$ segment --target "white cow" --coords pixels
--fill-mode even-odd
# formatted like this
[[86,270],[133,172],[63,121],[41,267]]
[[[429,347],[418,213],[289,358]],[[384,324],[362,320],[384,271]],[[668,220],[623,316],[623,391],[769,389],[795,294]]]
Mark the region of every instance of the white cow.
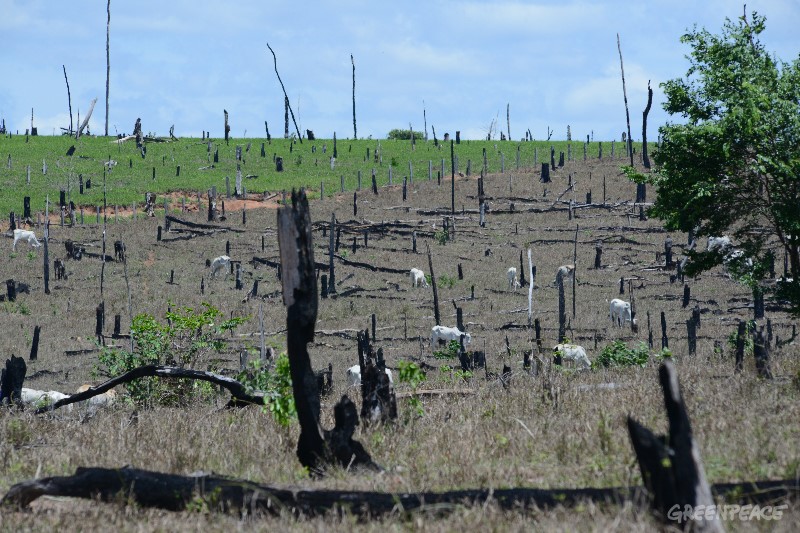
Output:
[[[361,386],[361,374],[360,365],[354,365],[346,370],[347,379],[349,387]],[[392,373],[390,369],[386,368],[384,371],[389,379],[390,384],[393,384],[393,378]]]
[[730,238],[726,236],[717,237],[709,236],[707,244],[707,251],[712,252],[721,251],[719,252],[725,253],[732,245]]
[[30,246],[39,248],[38,247],[42,246],[36,237],[34,231],[18,229],[15,229],[13,233],[14,238],[13,249],[16,252],[16,246],[18,241],[22,240],[27,241]]
[[507,271],[508,289],[516,291],[521,286],[517,278],[517,269],[514,267],[510,267]]
[[416,268],[411,268],[410,272],[410,276],[412,287],[417,287],[421,284],[424,287],[428,287],[424,272]]
[[558,280],[561,279],[564,283],[574,277],[575,268],[575,264],[570,264],[566,265],[563,265],[558,268],[556,273],[556,277],[554,283],[556,285],[558,284]]
[[[88,403],[91,407],[103,407],[112,405],[116,401],[117,395],[116,391],[113,388],[105,392],[89,398]],[[77,389],[76,393],[80,393],[88,390],[93,387],[88,384],[83,384]]]
[[630,322],[632,332],[638,332],[638,325],[636,319],[632,317],[631,305],[630,303],[620,299],[613,299],[610,303],[610,319],[615,326],[622,327],[626,322]]
[[[21,401],[26,406],[34,408],[45,407],[69,396],[58,391],[45,391],[27,388],[23,387],[21,393]],[[65,407],[69,412],[73,408],[72,404]]]
[[720,237],[708,237],[707,251],[712,252],[717,252],[723,254],[723,266],[726,271],[730,270],[731,265],[734,265],[734,270],[752,269],[753,263],[752,258],[746,257],[743,250],[734,247],[729,237],[724,236]]
[[221,256],[217,257],[211,262],[210,267],[210,276],[215,277],[220,270],[224,269],[226,276],[230,273],[231,269],[231,261],[230,257],[226,255]]
[[453,340],[460,341],[461,336],[464,335],[464,342],[465,346],[470,344],[471,340],[470,334],[461,332],[457,327],[433,326],[431,336],[431,347],[434,348],[439,340],[448,343]]
[[591,367],[591,363],[583,347],[579,345],[571,344],[558,344],[552,348],[555,354],[560,354],[564,361],[573,361],[578,366],[584,369],[588,369]]

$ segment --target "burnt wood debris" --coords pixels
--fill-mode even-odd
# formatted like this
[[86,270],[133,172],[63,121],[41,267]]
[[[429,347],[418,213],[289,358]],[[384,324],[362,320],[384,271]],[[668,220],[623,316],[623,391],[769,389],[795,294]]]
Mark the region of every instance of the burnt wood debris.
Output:
[[[800,497],[800,479],[708,484],[673,364],[666,361],[658,371],[669,423],[667,436],[658,436],[628,416],[629,436],[646,485],[625,487],[538,489],[534,488],[470,489],[442,492],[400,493],[365,491],[321,490],[289,490],[250,481],[203,473],[187,476],[162,473],[133,468],[78,467],[74,475],[41,478],[16,484],[0,499],[0,505],[24,508],[42,496],[65,496],[115,502],[124,494],[126,500],[141,506],[177,511],[185,510],[201,501],[214,511],[258,511],[274,514],[289,511],[295,515],[321,515],[334,510],[368,518],[395,512],[399,505],[406,511],[429,508],[443,512],[459,504],[482,504],[490,500],[504,509],[548,509],[558,506],[571,507],[590,502],[613,505],[628,501],[641,505],[648,502],[656,516],[669,524],[668,510],[673,506],[712,504],[715,500],[741,504],[763,504]],[[302,251],[295,258],[293,275],[286,288],[294,288],[287,300],[293,316],[301,320],[292,338],[293,350],[290,355],[296,398],[304,401],[297,415],[312,427],[302,425],[297,457],[316,475],[323,475],[325,465],[334,462],[346,466],[380,470],[360,444],[351,439],[358,417],[355,405],[345,395],[334,408],[335,428],[329,431],[319,428],[319,376],[311,371],[304,342],[310,341],[316,316],[316,296],[313,287],[303,284],[311,270],[309,259]],[[37,410],[42,413],[101,394],[128,380],[148,376],[200,379],[223,385],[245,403],[263,403],[263,397],[249,395],[241,384],[232,379],[194,370],[151,366],[143,367]],[[11,357],[0,375],[0,403],[14,403],[19,396],[26,371],[23,358]],[[301,243],[311,236],[302,220],[303,196],[293,194],[293,200],[300,198],[300,213],[293,207],[290,214],[283,213],[286,234],[283,238]],[[720,522],[699,517],[692,524],[696,530],[721,531]],[[359,334],[363,342],[368,336],[366,331]],[[509,374],[503,368],[504,385]],[[386,376],[375,366],[375,373]]]

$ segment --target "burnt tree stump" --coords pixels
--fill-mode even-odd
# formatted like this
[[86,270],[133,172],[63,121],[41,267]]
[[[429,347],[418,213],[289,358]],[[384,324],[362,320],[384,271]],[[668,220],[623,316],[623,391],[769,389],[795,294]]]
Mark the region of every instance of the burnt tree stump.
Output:
[[739,373],[743,370],[744,352],[746,340],[746,321],[740,320],[738,324],[736,341],[735,356],[735,373]]
[[27,370],[26,364],[23,358],[12,355],[11,358],[6,360],[4,369],[0,370],[0,405],[21,405],[21,392]]
[[33,361],[37,359],[38,355],[38,350],[40,338],[41,326],[36,325],[34,329],[33,337],[30,351],[29,360]]
[[345,395],[334,409],[335,427],[328,432],[320,428],[320,394],[308,351],[308,346],[314,339],[318,305],[317,286],[315,278],[311,222],[308,201],[304,191],[292,190],[292,206],[282,206],[278,211],[278,237],[282,269],[283,300],[287,308],[287,350],[289,357],[292,385],[298,419],[301,428],[297,446],[297,455],[300,462],[313,475],[323,475],[326,464],[337,463],[344,467],[363,467],[374,470],[382,470],[373,461],[362,445],[351,438],[359,419],[355,407]]
[[[652,499],[652,507],[664,522],[683,528],[682,512],[677,519],[670,510],[714,506],[714,501],[705,474],[698,445],[693,436],[691,425],[681,393],[676,371],[671,361],[665,361],[659,369],[659,380],[662,388],[669,426],[667,435],[658,436],[629,416],[627,422],[630,438],[645,485]],[[697,513],[703,516],[693,517],[691,529],[695,531],[724,531],[718,518],[709,518],[703,513]]]

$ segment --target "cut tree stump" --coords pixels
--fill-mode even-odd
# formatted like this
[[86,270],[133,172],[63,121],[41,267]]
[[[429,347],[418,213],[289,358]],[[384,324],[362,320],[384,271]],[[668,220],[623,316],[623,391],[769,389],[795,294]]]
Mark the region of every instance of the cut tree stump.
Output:
[[[676,371],[671,361],[665,361],[659,369],[659,380],[662,388],[669,425],[667,436],[658,436],[629,416],[627,423],[630,437],[645,485],[652,498],[653,509],[663,521],[681,527],[683,514],[675,519],[675,509],[683,510],[688,506],[693,509],[711,506],[715,504],[703,467],[698,445],[694,439],[687,411],[681,395]],[[692,531],[724,531],[717,515],[706,518],[705,513],[698,513],[697,517],[692,519]]]

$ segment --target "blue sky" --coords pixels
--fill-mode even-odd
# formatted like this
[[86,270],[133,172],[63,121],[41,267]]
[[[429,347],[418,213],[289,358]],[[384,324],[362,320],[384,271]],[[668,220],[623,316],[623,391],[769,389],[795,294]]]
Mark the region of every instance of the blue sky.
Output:
[[[356,65],[356,106],[358,137],[382,138],[393,128],[423,129],[423,105],[427,114],[428,132],[433,125],[439,137],[460,129],[463,138],[484,138],[493,121],[506,131],[506,105],[510,105],[511,138],[520,139],[529,128],[536,139],[545,139],[549,127],[555,139],[565,139],[568,124],[576,140],[591,134],[598,140],[617,139],[626,126],[616,34],[620,33],[633,135],[639,140],[648,79],[654,89],[654,105],[648,121],[648,137],[655,140],[658,126],[671,119],[662,111],[660,82],[686,74],[688,49],[678,38],[695,24],[717,34],[726,19],[742,15],[742,3],[727,0],[619,1],[436,1],[395,3],[352,0],[329,2],[284,2],[245,0],[233,2],[114,0],[111,4],[111,65],[109,134],[131,132],[136,118],[141,117],[144,131],[165,136],[173,123],[177,136],[223,135],[223,109],[228,109],[233,136],[263,137],[265,119],[273,136],[284,134],[283,96],[266,43],[276,51],[279,70],[301,130],[312,129],[319,137],[353,137],[351,53]],[[106,1],[0,0],[0,115],[12,131],[29,128],[31,109],[40,134],[51,135],[70,124],[62,64],[69,77],[73,112],[84,115],[93,97],[99,99],[90,124],[92,133],[103,133],[105,116],[105,77]],[[767,16],[767,31],[761,37],[767,49],[786,61],[797,58],[800,47],[796,32],[800,11],[800,0],[748,0],[746,9]]]

